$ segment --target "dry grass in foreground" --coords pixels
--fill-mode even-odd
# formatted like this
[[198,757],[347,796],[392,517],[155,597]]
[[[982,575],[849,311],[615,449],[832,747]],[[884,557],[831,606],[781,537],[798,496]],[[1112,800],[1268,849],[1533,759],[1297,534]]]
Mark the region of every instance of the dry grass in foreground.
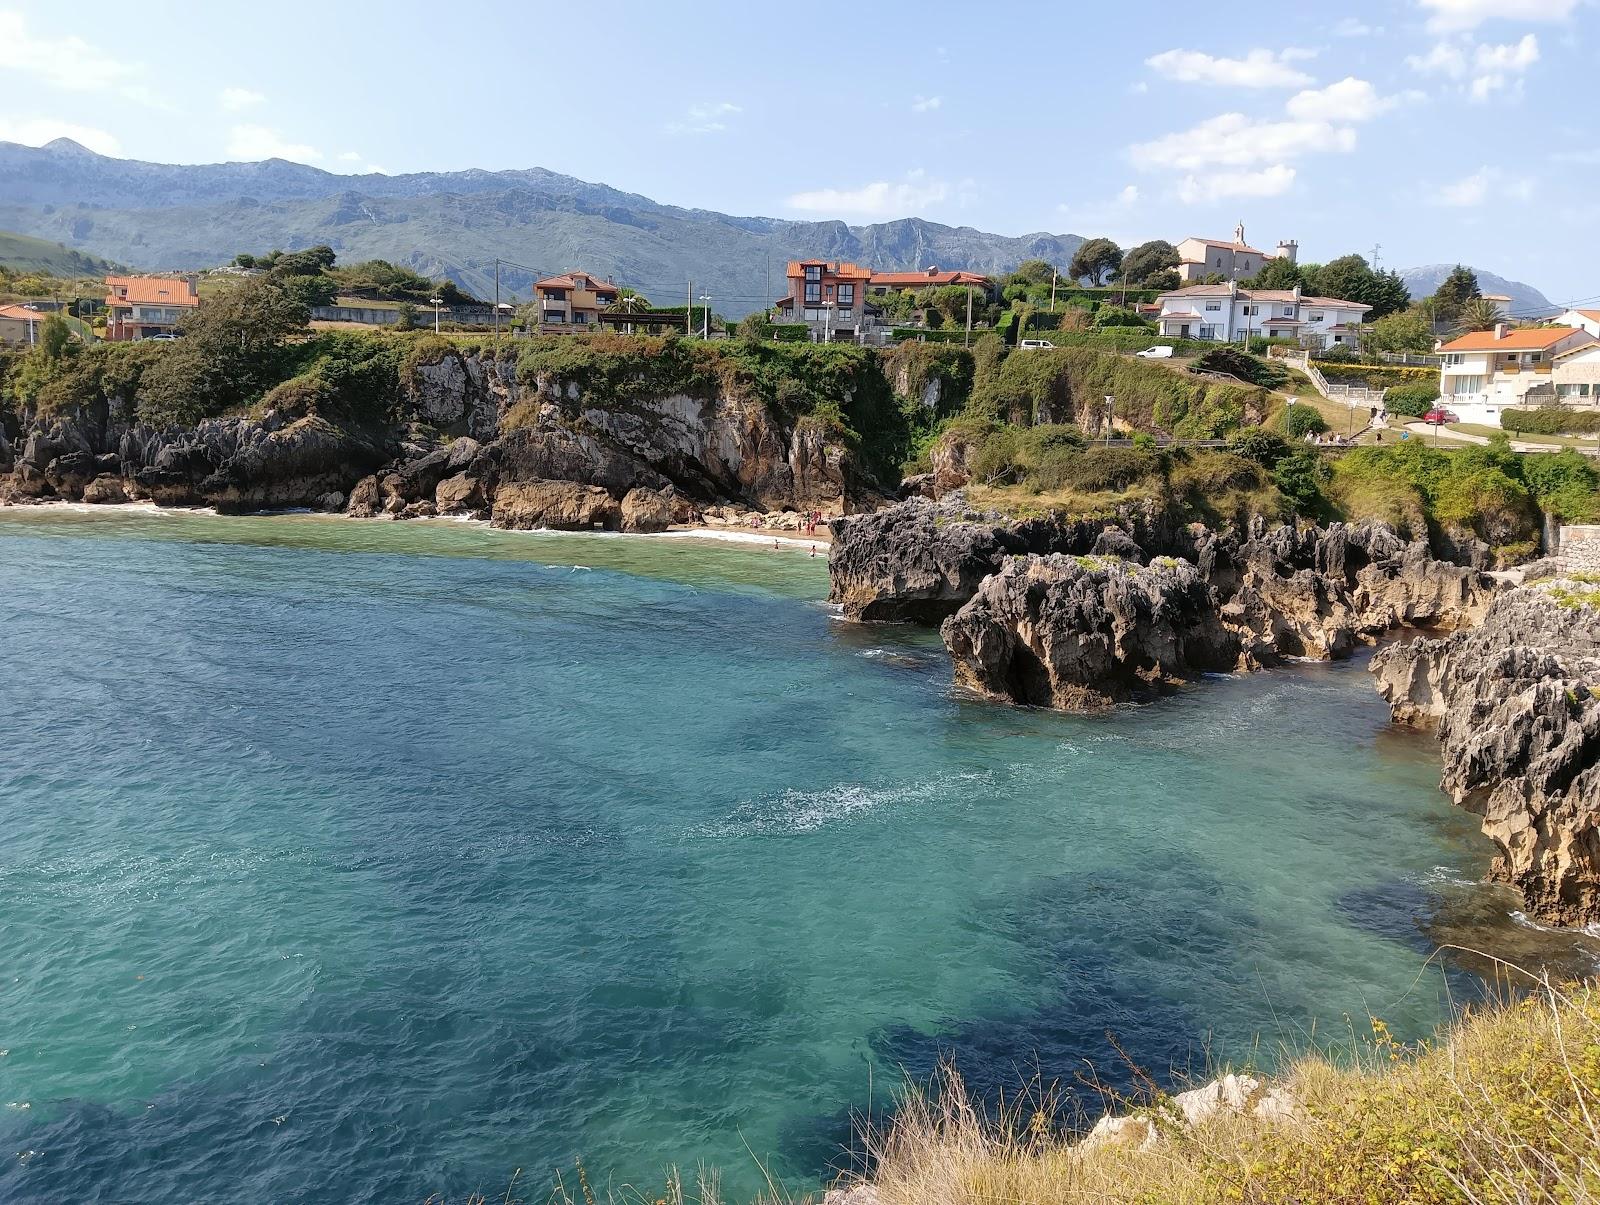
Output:
[[1408,1046],[1393,1042],[1381,1020],[1373,1019],[1373,1037],[1346,1066],[1315,1056],[1304,1058],[1277,1080],[1297,1099],[1304,1116],[1293,1122],[1264,1122],[1230,1114],[1189,1131],[1159,1097],[1137,1111],[1155,1122],[1161,1138],[1147,1150],[1109,1145],[1083,1151],[1043,1113],[1012,1110],[998,1122],[984,1119],[954,1076],[945,1076],[932,1095],[910,1094],[892,1127],[876,1139],[874,1180],[880,1205],[1025,1205],[1072,1202],[1600,1202],[1600,994],[1593,985],[1543,988],[1516,1003],[1466,1016],[1434,1042]]
[[[1069,1205],[1073,1203],[1390,1203],[1600,1203],[1600,988],[1593,983],[1555,987],[1543,982],[1538,991],[1511,1003],[1466,1014],[1431,1043],[1396,1043],[1381,1019],[1372,1018],[1372,1037],[1332,1060],[1319,1054],[1303,1057],[1269,1085],[1286,1089],[1298,1104],[1296,1120],[1265,1121],[1227,1112],[1190,1130],[1169,1098],[1159,1094],[1116,1111],[1150,1119],[1159,1137],[1151,1146],[1080,1146],[1078,1134],[1061,1126],[1049,1101],[1012,1104],[997,1121],[969,1098],[958,1076],[946,1071],[928,1092],[909,1091],[889,1128],[866,1136],[872,1164],[871,1188],[851,1194],[852,1205]],[[464,1205],[726,1205],[714,1173],[701,1172],[687,1181],[671,1169],[659,1190],[593,1186],[581,1166],[542,1192],[519,1177],[504,1195],[470,1195]],[[802,1205],[817,1198],[793,1197],[771,1182],[755,1205]]]

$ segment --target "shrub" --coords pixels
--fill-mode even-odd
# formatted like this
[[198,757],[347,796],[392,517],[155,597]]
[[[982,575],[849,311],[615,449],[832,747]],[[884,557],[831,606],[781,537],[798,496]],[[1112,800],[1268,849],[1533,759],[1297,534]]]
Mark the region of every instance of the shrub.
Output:
[[1229,451],[1268,468],[1275,466],[1291,450],[1283,438],[1260,427],[1247,427],[1234,432],[1229,438]]
[[1325,488],[1331,479],[1331,473],[1325,461],[1314,450],[1301,448],[1282,458],[1273,470],[1273,480],[1278,489],[1293,505],[1298,512],[1307,516],[1317,516],[1326,510]]
[[1555,454],[1530,454],[1519,459],[1522,476],[1539,508],[1569,522],[1591,522],[1600,519],[1600,471],[1591,459],[1570,448]]
[[1328,430],[1328,424],[1319,411],[1307,404],[1298,404],[1286,408],[1283,420],[1284,431],[1290,440],[1302,439],[1309,434],[1322,434]]
[[1600,411],[1571,410],[1561,406],[1549,406],[1530,409],[1506,409],[1501,412],[1501,425],[1505,430],[1540,434],[1570,434],[1579,435],[1600,434]]
[[1407,417],[1419,418],[1429,411],[1440,396],[1437,384],[1415,384],[1389,388],[1384,396],[1384,406],[1391,413]]
[[1287,371],[1281,366],[1259,358],[1231,345],[1224,345],[1212,349],[1200,357],[1194,365],[1196,370],[1222,373],[1262,387],[1273,388],[1283,384],[1287,379]]

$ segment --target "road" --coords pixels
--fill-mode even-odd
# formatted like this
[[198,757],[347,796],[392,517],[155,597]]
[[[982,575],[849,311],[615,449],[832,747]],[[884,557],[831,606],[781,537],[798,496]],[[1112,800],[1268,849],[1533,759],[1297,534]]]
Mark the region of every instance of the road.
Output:
[[[1438,441],[1442,446],[1450,443],[1487,445],[1490,441],[1488,437],[1451,430],[1447,427],[1438,432]],[[1512,439],[1511,447],[1514,451],[1527,453],[1540,452],[1560,452],[1567,445],[1561,445]],[[1406,430],[1427,440],[1431,445],[1435,440],[1435,427],[1417,420],[1406,424]],[[1600,455],[1594,445],[1578,447],[1579,452],[1591,456]]]

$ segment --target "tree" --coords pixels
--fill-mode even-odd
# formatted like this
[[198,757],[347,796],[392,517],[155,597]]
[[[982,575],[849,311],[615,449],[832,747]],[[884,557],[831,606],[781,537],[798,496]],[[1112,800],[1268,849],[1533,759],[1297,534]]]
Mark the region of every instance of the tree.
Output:
[[606,311],[627,314],[633,314],[643,312],[652,308],[651,304],[647,298],[631,288],[625,287],[619,287],[616,299],[606,307]]
[[1069,264],[1068,275],[1075,280],[1088,279],[1093,286],[1101,286],[1121,268],[1123,257],[1121,249],[1108,238],[1098,237],[1087,241],[1078,248]]
[[336,255],[332,248],[324,244],[300,251],[287,253],[279,253],[273,262],[272,269],[275,273],[285,276],[318,276],[335,265]]
[[1365,336],[1366,345],[1373,351],[1397,353],[1425,353],[1433,350],[1434,336],[1431,321],[1422,313],[1414,309],[1385,315],[1372,323]]
[[1459,321],[1461,310],[1469,300],[1482,295],[1475,273],[1458,263],[1445,278],[1431,297],[1434,323],[1451,326]]
[[1166,273],[1177,270],[1179,258],[1175,247],[1168,241],[1157,239],[1140,244],[1126,253],[1121,264],[1121,280],[1130,287],[1165,287]]
[[256,277],[223,294],[184,319],[178,328],[184,337],[168,347],[160,359],[146,370],[140,387],[139,418],[153,425],[188,424],[250,402],[283,376],[289,338],[306,330],[310,311],[279,276]]
[[255,256],[248,253],[240,253],[234,257],[232,262],[233,266],[249,269],[256,267],[257,262]]
[[1011,275],[1010,282],[1026,284],[1049,284],[1056,274],[1056,267],[1040,257],[1022,261]]
[[1358,254],[1351,254],[1334,259],[1319,268],[1315,276],[1315,291],[1317,295],[1338,299],[1362,302],[1367,301],[1365,296],[1371,289],[1373,274],[1365,258]]
[[737,323],[736,332],[738,338],[758,342],[772,338],[773,325],[765,312],[758,311],[747,315]]
[[1502,312],[1496,303],[1482,297],[1474,297],[1469,299],[1460,307],[1455,328],[1461,333],[1490,330],[1503,320]]
[[1303,288],[1307,280],[1300,265],[1282,257],[1267,260],[1261,270],[1248,284],[1254,288],[1291,290],[1298,286]]

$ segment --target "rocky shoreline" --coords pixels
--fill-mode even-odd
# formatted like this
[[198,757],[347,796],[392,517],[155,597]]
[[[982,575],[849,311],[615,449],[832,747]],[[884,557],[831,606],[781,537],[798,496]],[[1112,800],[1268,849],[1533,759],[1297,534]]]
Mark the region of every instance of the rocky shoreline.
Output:
[[850,619],[938,623],[958,685],[997,701],[1081,712],[1152,700],[1209,672],[1252,671],[1299,658],[1338,659],[1399,633],[1414,637],[1379,650],[1370,669],[1397,722],[1437,730],[1446,763],[1441,787],[1455,803],[1478,814],[1498,850],[1491,877],[1517,888],[1533,918],[1562,927],[1600,922],[1600,574],[1557,563],[1529,567],[1530,584],[1516,589],[1486,573],[1436,557],[1426,540],[1405,541],[1383,523],[1275,528],[1256,518],[1243,532],[1169,523],[1146,504],[1093,520],[1011,519],[969,511],[957,498],[939,503],[918,499],[835,523],[830,596]]

